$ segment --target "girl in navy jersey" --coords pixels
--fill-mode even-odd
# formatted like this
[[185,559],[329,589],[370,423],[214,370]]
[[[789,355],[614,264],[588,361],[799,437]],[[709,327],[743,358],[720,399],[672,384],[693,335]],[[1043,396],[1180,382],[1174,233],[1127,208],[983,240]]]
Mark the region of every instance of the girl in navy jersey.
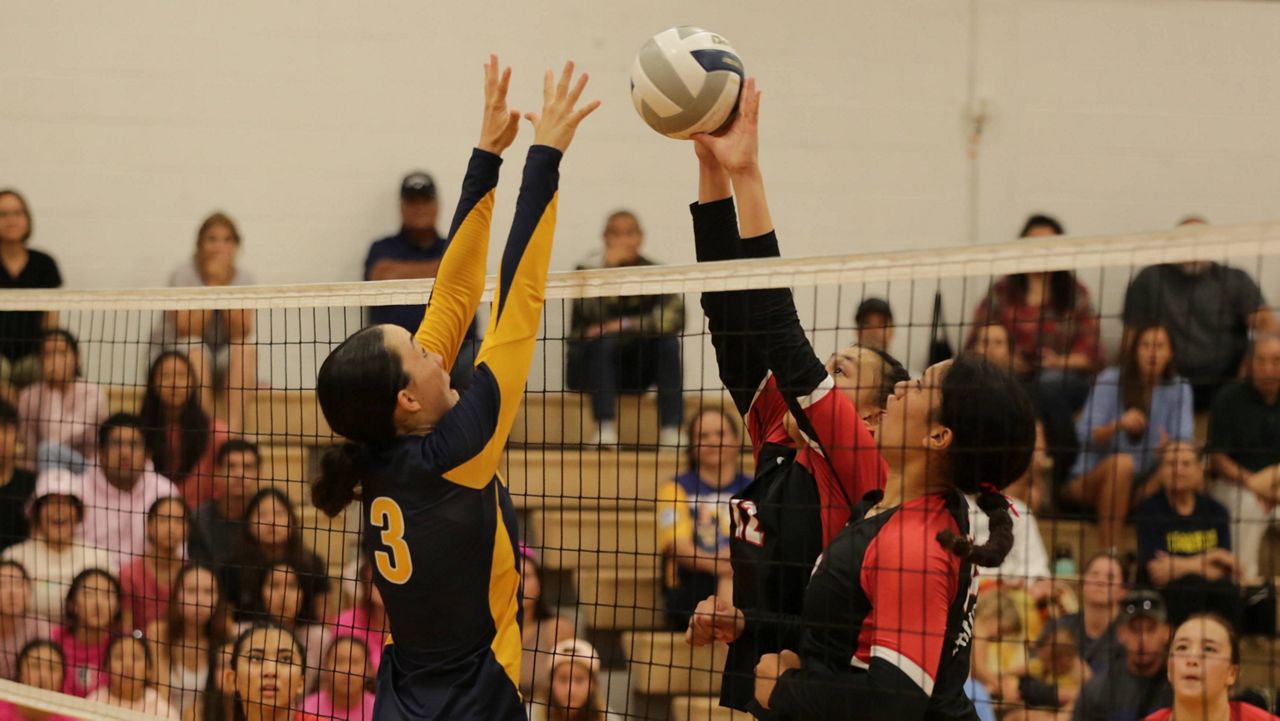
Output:
[[[716,595],[699,603],[686,636],[695,647],[714,640],[731,642],[721,687],[721,705],[744,710],[752,707],[754,667],[760,655],[784,649],[776,618],[797,617],[803,609],[803,590],[817,556],[849,519],[850,510],[865,493],[883,486],[886,470],[871,432],[893,383],[907,377],[902,365],[883,352],[854,346],[832,355],[825,363],[817,357],[798,319],[791,293],[785,288],[704,294],[702,298],[722,381],[745,419],[755,454],[756,478],[733,498],[733,531],[729,547],[734,582],[732,599]],[[741,196],[742,188],[708,143],[695,145],[700,164],[699,201],[691,206],[698,261],[779,256],[778,245],[771,223],[761,216],[762,199]],[[737,190],[743,218],[736,217],[733,193]]]
[[[869,492],[825,551],[804,594],[803,618],[779,615],[772,619],[771,633],[783,652],[762,654],[756,668],[755,697],[759,716],[784,719],[972,719],[976,715],[962,688],[968,675],[977,565],[997,567],[1012,545],[1012,520],[999,489],[1018,478],[1028,466],[1034,444],[1034,415],[1029,398],[1011,375],[979,359],[967,357],[931,367],[919,381],[899,381],[878,425],[879,447],[890,471],[883,491]],[[774,234],[757,157],[758,93],[753,79],[746,80],[738,117],[725,134],[694,138],[727,172],[741,212],[739,223],[744,246]],[[986,545],[975,547],[969,539],[966,494],[978,494],[978,505],[990,516],[991,535]],[[738,614],[725,615],[712,608],[692,625],[706,624],[716,636],[742,623]],[[752,315],[761,313],[760,302],[751,297]]]

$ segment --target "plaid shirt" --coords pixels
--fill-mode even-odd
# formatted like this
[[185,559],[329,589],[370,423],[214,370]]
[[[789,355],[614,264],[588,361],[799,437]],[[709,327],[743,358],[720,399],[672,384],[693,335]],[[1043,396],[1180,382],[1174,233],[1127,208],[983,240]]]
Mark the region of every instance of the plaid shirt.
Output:
[[1098,316],[1091,304],[1087,289],[1077,281],[1075,286],[1074,305],[1067,313],[1060,313],[1050,304],[1034,307],[1027,304],[1024,297],[1013,291],[1007,277],[996,282],[975,310],[973,327],[970,332],[971,339],[979,326],[996,322],[1007,328],[1014,349],[1031,369],[1039,369],[1042,349],[1050,349],[1061,355],[1079,353],[1091,359],[1097,368],[1104,360],[1099,338]]

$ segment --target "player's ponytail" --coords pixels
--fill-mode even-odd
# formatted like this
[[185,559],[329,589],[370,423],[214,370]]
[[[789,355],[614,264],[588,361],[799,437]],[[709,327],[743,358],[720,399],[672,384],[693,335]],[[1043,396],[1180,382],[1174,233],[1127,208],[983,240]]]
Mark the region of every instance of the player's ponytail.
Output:
[[969,539],[945,530],[938,533],[937,540],[956,555],[983,567],[998,567],[1013,546],[1013,531],[1008,500],[999,492],[1025,473],[1030,464],[1035,442],[1035,413],[1029,397],[1022,385],[1006,371],[977,356],[963,354],[954,361],[943,379],[938,421],[951,431],[952,441],[946,452],[948,469],[953,485],[964,494],[977,495],[977,504],[990,519],[990,536],[984,544],[976,545]]
[[313,505],[330,516],[336,516],[354,499],[368,472],[371,449],[390,442],[397,436],[394,420],[398,392],[407,386],[408,380],[399,357],[385,346],[383,330],[375,325],[357,332],[332,351],[321,366],[317,376],[317,398],[323,413],[332,430],[350,441],[327,448],[322,457],[320,472],[311,489]]

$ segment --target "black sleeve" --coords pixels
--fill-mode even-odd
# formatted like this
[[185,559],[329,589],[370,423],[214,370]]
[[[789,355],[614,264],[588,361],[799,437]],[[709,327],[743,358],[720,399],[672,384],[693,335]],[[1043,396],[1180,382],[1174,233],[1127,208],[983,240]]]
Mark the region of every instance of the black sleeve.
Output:
[[1047,683],[1028,676],[1022,676],[1019,680],[1019,693],[1023,701],[1029,706],[1041,708],[1060,708],[1059,697],[1056,685]]
[[[702,293],[701,303],[708,325],[722,383],[729,392],[739,413],[745,416],[757,391],[767,374],[765,358],[753,336],[749,310],[751,291],[723,291]],[[704,204],[694,202],[690,207],[693,220],[697,262],[708,262],[778,255],[776,241],[771,248],[766,244],[756,243],[744,244],[738,234],[736,212],[733,199],[728,198]]]
[[752,608],[741,608],[745,622],[742,636],[751,635],[754,639],[756,648],[771,648],[799,650],[803,639],[804,621],[802,616],[775,612]]
[[[825,366],[817,357],[799,320],[791,291],[787,289],[763,289],[753,291],[749,308],[751,326],[755,329],[756,341],[765,353],[768,369],[772,371],[782,394],[790,399],[810,395],[828,376]],[[743,241],[744,245],[751,244],[771,245],[776,251],[777,243],[776,234],[772,231],[766,235]]]
[[858,719],[862,721],[918,721],[924,718],[930,699],[921,688],[897,667],[880,658],[873,658],[868,671],[852,670],[834,672],[819,668],[790,670],[780,677],[769,700],[771,710],[783,717],[791,719]]

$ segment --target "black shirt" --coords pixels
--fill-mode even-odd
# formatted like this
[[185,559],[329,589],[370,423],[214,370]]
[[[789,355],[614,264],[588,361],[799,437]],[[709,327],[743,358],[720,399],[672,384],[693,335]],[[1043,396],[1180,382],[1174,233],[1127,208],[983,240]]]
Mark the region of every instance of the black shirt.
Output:
[[1132,513],[1137,529],[1138,551],[1138,578],[1141,583],[1149,583],[1146,566],[1160,550],[1170,555],[1193,556],[1218,548],[1230,550],[1231,545],[1229,512],[1222,504],[1203,494],[1197,494],[1194,508],[1189,515],[1183,516],[1176,511],[1165,493],[1160,492],[1138,505]]
[[1096,674],[1082,687],[1073,712],[1072,721],[1140,721],[1159,709],[1172,705],[1172,691],[1163,664],[1153,677],[1136,676],[1130,672],[1126,660],[1121,656],[1107,666],[1105,673]]
[[1250,381],[1242,380],[1224,387],[1215,397],[1211,408],[1207,452],[1223,453],[1248,471],[1255,472],[1280,462],[1280,401],[1268,405]]
[[25,540],[28,536],[29,528],[26,506],[32,495],[36,480],[36,475],[28,470],[16,469],[6,484],[0,487],[0,551]]
[[1123,656],[1123,649],[1116,637],[1116,624],[1114,620],[1100,636],[1093,638],[1087,637],[1082,612],[1077,612],[1046,623],[1037,639],[1037,643],[1052,636],[1058,628],[1064,628],[1074,637],[1079,655],[1095,674],[1103,671],[1111,660]]
[[231,519],[222,514],[215,501],[207,501],[194,511],[192,519],[192,536],[189,546],[191,560],[209,566],[220,573],[236,556],[246,532],[246,524],[243,520]]
[[[0,313],[0,354],[12,361],[35,353],[43,328],[43,311],[8,311]],[[62,287],[62,280],[56,261],[50,256],[37,250],[29,250],[28,263],[15,277],[0,263],[0,289],[33,289]]]

